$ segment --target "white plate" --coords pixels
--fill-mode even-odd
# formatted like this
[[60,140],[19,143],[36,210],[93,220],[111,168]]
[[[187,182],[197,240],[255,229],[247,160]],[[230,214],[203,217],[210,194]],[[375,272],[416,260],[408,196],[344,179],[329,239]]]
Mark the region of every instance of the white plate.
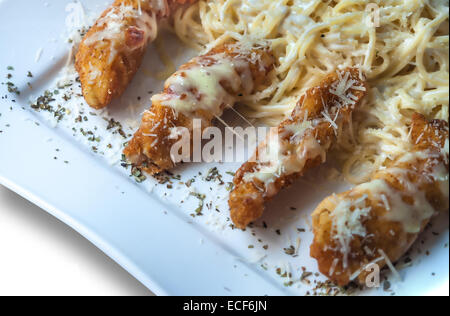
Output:
[[[5,82],[7,73],[13,74],[12,80],[21,92],[20,97],[7,93],[5,84],[0,87],[0,182],[46,210],[78,231],[157,294],[182,295],[302,295],[311,290],[311,286],[299,281],[303,267],[314,273],[318,270],[315,261],[309,257],[309,246],[312,236],[308,226],[310,212],[320,200],[342,186],[337,182],[323,180],[327,167],[320,168],[270,203],[264,218],[256,223],[255,228],[243,232],[230,229],[226,204],[227,192],[224,186],[203,180],[205,172],[213,166],[218,166],[225,182],[231,181],[231,176],[224,173],[236,169],[240,164],[186,164],[174,173],[181,175],[181,181],[185,181],[202,171],[190,188],[175,182],[172,190],[149,179],[144,184],[137,184],[120,165],[120,144],[125,141],[117,135],[111,136],[102,117],[113,117],[124,124],[127,134],[132,132],[128,127],[148,105],[149,91],[159,91],[163,82],[150,75],[164,70],[153,46],[146,55],[142,68],[125,95],[108,109],[94,116],[80,98],[73,97],[69,102],[55,101],[72,110],[57,124],[47,113],[33,111],[28,104],[48,88],[53,90],[69,55],[70,46],[67,42],[67,16],[74,13],[69,1],[53,0],[18,1],[4,0],[0,2],[0,81]],[[399,270],[404,281],[390,280],[392,286],[390,292],[379,289],[358,293],[365,294],[389,295],[393,293],[411,295],[448,294],[449,265],[448,238],[448,213],[436,219],[411,252],[412,266]],[[81,107],[90,121],[81,123],[86,130],[98,126],[94,133],[102,139],[100,143],[91,142],[79,133],[73,133],[71,127],[81,128],[73,120]],[[173,36],[166,34],[163,42],[176,65],[186,61],[192,52],[180,54],[180,45]],[[191,214],[198,204],[196,198],[188,195],[191,190],[207,194],[206,203],[213,202],[211,210],[204,206],[204,216],[192,218]],[[85,9],[94,16],[107,7],[105,1],[85,1]],[[96,145],[101,152],[106,143],[113,143],[113,150],[104,155],[93,153],[91,146]],[[277,275],[277,268],[292,273],[293,286],[284,286],[290,280]],[[299,240],[298,257],[286,255],[283,250],[292,244],[296,247]],[[228,122],[234,122],[233,113],[225,115]],[[324,279],[313,276],[306,279],[311,281]],[[298,232],[298,227],[307,229],[304,233]],[[14,71],[6,70],[9,65],[14,66]],[[26,77],[29,70],[34,78]],[[263,249],[263,245],[269,245],[268,251]],[[269,226],[263,229],[263,221]]]

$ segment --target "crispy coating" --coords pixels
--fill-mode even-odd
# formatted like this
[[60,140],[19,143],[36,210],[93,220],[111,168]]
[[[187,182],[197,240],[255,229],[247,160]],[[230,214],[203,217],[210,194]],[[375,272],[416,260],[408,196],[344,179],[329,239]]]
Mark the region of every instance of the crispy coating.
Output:
[[116,0],[109,8],[104,11],[100,17],[84,37],[77,52],[75,65],[80,77],[84,98],[91,107],[98,109],[106,107],[112,100],[121,96],[136,73],[142,61],[147,45],[157,37],[157,19],[167,16],[172,7],[189,2],[189,0],[168,1],[132,0]]
[[422,115],[414,114],[411,130],[411,150],[403,156],[396,159],[386,169],[375,172],[371,182],[356,187],[349,191],[326,198],[317,208],[312,215],[313,219],[314,240],[310,250],[311,256],[317,260],[320,271],[336,284],[343,286],[354,280],[363,284],[373,271],[370,265],[376,263],[380,268],[386,265],[387,261],[396,262],[410,247],[435,213],[448,210],[448,123],[443,121],[427,121]]
[[[266,183],[257,178],[245,179],[250,174],[261,171],[267,163],[261,161],[260,153],[276,146],[271,141],[269,136],[266,141],[260,144],[253,158],[247,162],[238,170],[234,179],[235,189],[230,193],[229,203],[232,221],[239,228],[244,229],[248,224],[262,216],[264,209],[264,204],[271,199],[281,190],[289,186],[308,170],[324,162],[328,150],[340,132],[344,123],[350,121],[352,111],[361,101],[366,93],[366,85],[358,69],[350,68],[343,71],[330,74],[322,80],[319,86],[311,88],[301,98],[290,117],[284,121],[278,126],[276,131],[280,137],[280,142],[283,147],[283,152],[280,152],[280,160],[285,154],[287,163],[292,159],[302,161],[297,169],[292,172],[287,172],[283,165],[272,175],[270,181]],[[306,122],[311,122],[312,126],[301,135],[296,135],[290,130],[293,125],[300,125]],[[344,100],[336,92],[336,87],[340,87],[346,98],[352,95],[353,101]],[[332,115],[333,122],[326,120],[325,116]],[[349,85],[344,87],[340,84]]]
[[[204,55],[197,57],[185,64],[172,76],[167,80],[163,93],[152,97],[152,108],[144,113],[140,127],[124,151],[125,156],[134,166],[138,167],[151,174],[157,174],[174,167],[176,163],[171,155],[172,146],[179,141],[180,135],[174,135],[174,130],[180,128],[186,128],[192,149],[192,143],[195,118],[201,120],[201,128],[200,133],[206,128],[212,125],[213,118],[220,115],[226,107],[233,106],[239,95],[256,92],[259,87],[265,84],[267,74],[273,69],[273,61],[272,57],[267,49],[257,48],[246,51],[239,48],[239,43],[220,45]],[[206,73],[212,77],[219,76],[218,85],[212,89],[207,82],[192,80],[189,75],[192,69],[200,69],[201,73]],[[178,100],[184,102],[193,109],[187,112],[178,111],[172,107],[164,105],[163,100]],[[229,60],[233,66],[230,78],[214,68],[224,60]],[[214,110],[202,108],[201,104],[211,99],[220,100],[218,104],[212,103]],[[187,102],[187,95],[195,95],[195,100],[191,103]],[[251,90],[245,91],[248,84],[245,80],[252,81]],[[178,82],[177,89],[172,85],[174,81]],[[208,91],[209,95],[204,95],[201,91]],[[222,100],[218,95],[227,96]],[[248,73],[252,75],[248,79]]]

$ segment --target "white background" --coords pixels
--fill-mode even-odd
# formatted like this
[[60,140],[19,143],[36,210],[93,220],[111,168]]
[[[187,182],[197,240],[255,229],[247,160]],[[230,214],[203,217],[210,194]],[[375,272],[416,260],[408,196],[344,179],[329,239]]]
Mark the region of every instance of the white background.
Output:
[[137,281],[129,274],[80,235],[66,225],[11,191],[0,185],[0,295],[151,295],[152,293]]

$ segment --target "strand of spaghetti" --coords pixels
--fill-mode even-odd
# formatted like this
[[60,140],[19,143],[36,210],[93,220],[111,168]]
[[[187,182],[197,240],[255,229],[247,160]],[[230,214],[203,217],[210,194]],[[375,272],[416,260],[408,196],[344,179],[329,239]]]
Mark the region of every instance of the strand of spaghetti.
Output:
[[366,57],[363,65],[363,69],[366,73],[370,73],[374,58],[375,58],[376,53],[376,49],[375,45],[376,41],[376,31],[375,27],[373,27],[368,29],[369,39],[369,44],[367,50]]
[[431,38],[433,34],[429,29],[425,35],[423,40],[420,44],[417,50],[416,58],[416,62],[418,70],[419,70],[420,74],[424,80],[431,83],[435,85],[448,85],[449,81],[448,77],[441,78],[438,74],[429,74],[425,67],[424,62],[423,64],[424,59],[425,51],[428,47],[430,43]]
[[321,30],[325,29],[344,21],[349,22],[353,19],[361,18],[362,13],[346,13],[341,16],[331,19],[326,23],[321,23],[307,30],[298,40],[296,44],[296,48],[291,55],[286,57],[285,63],[281,67],[276,70],[282,72],[286,71],[297,59],[302,59],[305,55],[306,51],[309,47],[314,39]]
[[388,72],[383,74],[385,78],[393,76],[403,69],[411,60],[414,55],[415,57],[415,52],[420,42],[424,40],[424,35],[432,29],[434,34],[435,29],[444,21],[448,18],[448,14],[442,12],[440,15],[425,26],[421,26],[420,31],[416,33],[412,42],[413,43],[407,43],[398,48],[398,50],[402,50],[402,53],[398,54],[393,54],[394,58],[391,64],[394,65]]
[[334,7],[333,11],[337,13],[338,13],[344,10],[344,9],[349,7],[353,5],[362,4],[364,3],[364,1],[358,0],[343,0],[345,1],[341,1]]

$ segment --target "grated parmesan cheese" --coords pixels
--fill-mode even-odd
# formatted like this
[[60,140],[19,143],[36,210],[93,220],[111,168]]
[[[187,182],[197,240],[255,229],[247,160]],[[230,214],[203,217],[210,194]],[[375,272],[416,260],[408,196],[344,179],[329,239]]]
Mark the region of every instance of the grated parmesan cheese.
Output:
[[355,201],[348,199],[340,200],[333,212],[333,220],[332,227],[335,234],[334,238],[339,242],[339,250],[343,255],[343,266],[345,270],[348,266],[348,257],[350,253],[350,244],[354,236],[366,237],[367,232],[362,222],[363,219],[368,217],[371,209],[370,207],[365,207],[365,200],[369,197],[366,195]]

